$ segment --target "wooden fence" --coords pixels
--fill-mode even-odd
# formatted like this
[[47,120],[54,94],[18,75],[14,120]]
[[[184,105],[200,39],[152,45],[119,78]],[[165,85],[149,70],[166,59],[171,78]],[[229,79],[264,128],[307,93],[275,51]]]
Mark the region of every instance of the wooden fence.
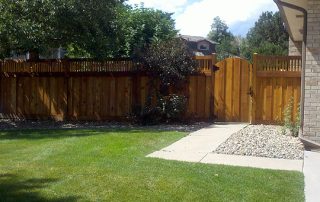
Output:
[[[150,80],[143,68],[129,60],[100,61],[84,60],[43,60],[36,62],[14,61],[0,61],[0,116],[7,118],[53,119],[58,120],[106,120],[123,119],[129,115],[135,106],[144,106],[150,85]],[[184,85],[178,92],[188,97],[187,117],[198,119],[215,119],[221,121],[233,121],[259,123],[280,123],[283,119],[283,112],[292,96],[294,101],[292,117],[296,117],[298,105],[300,101],[300,85],[301,57],[275,57],[254,55],[253,64],[243,59],[237,58],[230,58],[217,63],[214,55],[211,56],[200,56],[196,57],[200,71],[196,74],[189,77]]]
[[270,56],[264,56],[255,54],[253,58],[253,68],[252,83],[254,98],[253,96],[252,109],[252,123],[281,123],[284,119],[284,109],[288,106],[291,99],[293,99],[293,108],[292,119],[296,119],[300,101],[301,89],[301,57],[293,56],[282,57]]
[[[97,120],[124,119],[131,113],[134,106],[144,106],[149,88],[149,78],[147,73],[140,66],[136,65],[130,60],[114,61],[101,61],[101,62],[86,60],[43,60],[35,62],[15,61],[1,61],[0,66],[0,111],[1,117],[6,118],[46,119],[51,118],[58,120]],[[190,77],[183,88],[180,93],[188,96],[189,100],[188,104],[187,115],[199,119],[209,119],[212,115],[212,109],[211,102],[213,89],[211,87],[211,68],[213,57],[199,58],[199,65],[200,73]],[[210,64],[205,61],[210,60]]]

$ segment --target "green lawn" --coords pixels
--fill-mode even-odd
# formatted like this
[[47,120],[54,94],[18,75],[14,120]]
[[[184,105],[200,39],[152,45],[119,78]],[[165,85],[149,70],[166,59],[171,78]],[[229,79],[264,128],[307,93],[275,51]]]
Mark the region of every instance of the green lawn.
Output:
[[149,153],[159,149],[173,142],[186,135],[185,133],[135,130],[104,130],[44,130],[4,131],[0,132],[0,201],[149,201],[291,201],[304,201],[303,186],[303,174],[296,172],[288,172],[202,164],[161,160],[144,157]]

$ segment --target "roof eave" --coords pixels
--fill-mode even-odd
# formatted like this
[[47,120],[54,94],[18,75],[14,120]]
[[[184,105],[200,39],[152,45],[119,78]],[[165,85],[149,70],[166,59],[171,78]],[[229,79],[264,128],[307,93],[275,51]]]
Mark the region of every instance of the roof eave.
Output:
[[290,37],[293,41],[296,41],[293,36],[292,31],[289,25],[288,19],[287,19],[282,5],[281,7],[277,2],[278,1],[275,1],[277,5],[277,6],[279,9],[281,17],[283,20],[286,26],[285,27]]
[[307,8],[307,0],[274,0],[278,7],[282,18],[286,25],[286,28],[289,34],[289,35],[293,41],[302,41],[303,39],[303,33],[300,31],[303,30],[304,24],[303,16],[305,12],[304,12]]

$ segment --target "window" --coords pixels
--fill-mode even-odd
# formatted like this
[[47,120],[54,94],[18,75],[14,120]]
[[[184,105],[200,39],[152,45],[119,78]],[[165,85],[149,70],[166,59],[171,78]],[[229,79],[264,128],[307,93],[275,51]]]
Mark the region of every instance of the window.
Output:
[[209,44],[201,43],[202,44],[198,44],[198,49],[201,50],[209,50]]

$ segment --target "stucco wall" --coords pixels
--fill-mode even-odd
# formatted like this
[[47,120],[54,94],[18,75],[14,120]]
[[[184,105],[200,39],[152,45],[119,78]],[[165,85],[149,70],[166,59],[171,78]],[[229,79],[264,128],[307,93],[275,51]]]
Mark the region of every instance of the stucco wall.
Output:
[[294,42],[289,36],[289,51],[288,55],[291,56],[301,56],[302,54],[302,42]]
[[303,133],[308,139],[316,141],[320,143],[320,0],[308,0],[308,32],[307,39],[306,62],[305,89],[305,98],[304,129]]

